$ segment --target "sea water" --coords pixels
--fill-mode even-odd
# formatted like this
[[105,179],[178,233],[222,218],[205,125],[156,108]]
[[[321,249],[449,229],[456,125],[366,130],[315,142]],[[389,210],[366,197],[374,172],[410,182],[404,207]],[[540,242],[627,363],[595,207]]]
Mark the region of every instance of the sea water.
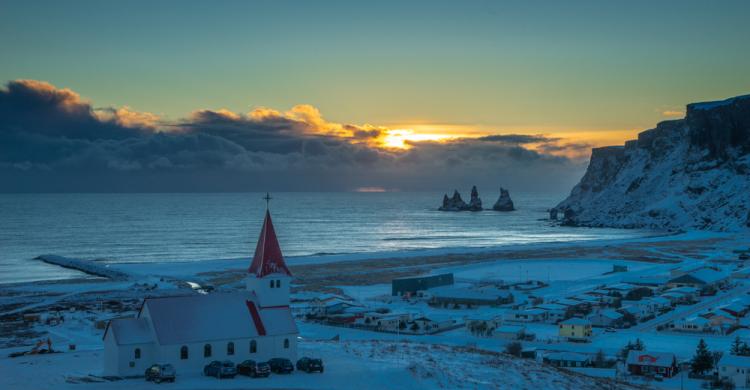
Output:
[[[170,262],[252,257],[266,207],[265,194],[245,193],[193,194],[0,194],[0,283],[70,278],[81,274],[32,260],[38,255],[51,254],[84,259],[101,259],[106,262]],[[625,238],[645,234],[634,230],[574,228],[556,226],[547,221],[547,210],[563,198],[565,194],[512,194],[518,210],[513,212],[494,212],[491,208],[498,194],[484,194],[484,207],[491,209],[481,212],[441,212],[436,209],[442,202],[443,193],[273,193],[269,205],[284,254],[289,258],[318,254],[380,252],[457,247],[487,247],[522,243]]]

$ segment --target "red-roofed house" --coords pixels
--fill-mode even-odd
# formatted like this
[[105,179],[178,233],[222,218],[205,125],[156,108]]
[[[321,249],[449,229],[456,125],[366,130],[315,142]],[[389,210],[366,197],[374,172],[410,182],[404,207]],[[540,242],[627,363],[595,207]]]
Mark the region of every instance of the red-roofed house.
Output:
[[626,362],[627,368],[629,373],[635,375],[660,375],[664,377],[673,377],[677,372],[677,365],[674,353],[652,352],[632,350],[628,354]]
[[246,291],[220,292],[204,295],[193,295],[145,299],[137,318],[115,319],[110,321],[104,335],[104,374],[114,376],[142,375],[146,368],[155,363],[169,363],[175,366],[177,373],[198,374],[206,364],[214,360],[231,360],[237,363],[247,359],[264,361],[277,356],[296,360],[298,331],[289,306],[289,287],[292,276],[285,263],[278,243],[270,215],[267,211],[252,263],[249,268],[246,283]]

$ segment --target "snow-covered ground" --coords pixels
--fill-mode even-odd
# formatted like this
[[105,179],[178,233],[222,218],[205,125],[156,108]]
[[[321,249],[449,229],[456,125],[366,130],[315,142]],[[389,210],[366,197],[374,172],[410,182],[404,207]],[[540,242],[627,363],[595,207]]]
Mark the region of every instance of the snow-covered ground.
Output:
[[[508,341],[475,336],[462,327],[431,335],[405,335],[323,325],[297,319],[300,330],[300,354],[324,358],[326,369],[324,374],[274,375],[267,379],[238,378],[224,381],[181,373],[176,383],[162,386],[189,389],[228,388],[484,388],[574,389],[624,387],[559,370],[531,360],[513,358],[500,354]],[[55,325],[36,324],[22,329],[4,322],[0,338],[0,389],[50,388],[109,389],[144,387],[143,380],[101,381],[103,320],[134,314],[144,296],[168,295],[192,293],[197,284],[202,286],[220,270],[241,270],[247,266],[248,259],[228,259],[202,262],[153,264],[119,264],[107,266],[128,275],[127,280],[109,281],[100,278],[0,286],[0,319],[40,311],[57,315],[58,308],[66,321]],[[496,259],[484,258],[477,262],[436,262],[428,266],[419,265],[422,273],[454,272],[459,285],[470,286],[478,282],[540,280],[548,285],[530,292],[515,292],[517,302],[533,295],[548,301],[634,278],[668,274],[672,268],[714,260],[736,259],[733,249],[747,248],[748,236],[711,233],[686,233],[682,235],[569,245],[525,245],[521,253],[512,249],[498,252]],[[699,340],[703,337],[711,350],[726,351],[737,333],[750,340],[745,329],[728,336],[661,332],[647,326],[608,332],[597,329],[590,343],[572,343],[559,339],[557,324],[534,323],[525,325],[528,332],[536,334],[536,341],[524,341],[524,347],[540,350],[594,353],[600,350],[612,357],[630,340],[641,339],[650,350],[674,352],[681,361],[691,357]],[[491,307],[453,309],[429,306],[423,301],[408,301],[390,296],[391,285],[381,282],[373,284],[351,283],[329,285],[368,308],[385,307],[394,312],[405,311],[437,317],[451,317],[460,322],[469,317],[503,314],[508,307]],[[7,358],[8,353],[26,350],[36,341],[48,337],[61,353]],[[333,273],[342,262],[367,262],[376,257],[358,256],[354,258],[322,256],[307,258],[304,264],[330,267]],[[714,307],[745,293],[745,285],[741,283],[734,289],[720,294],[709,303]],[[308,299],[322,292],[304,289],[295,293],[293,298]],[[665,388],[679,388],[679,383],[673,380],[649,384]],[[429,256],[448,256],[455,253],[430,250]],[[611,272],[614,265],[626,265],[628,272]],[[238,288],[234,282],[216,286],[220,289]],[[693,309],[681,306],[673,312],[675,316]],[[594,247],[601,256],[582,255]],[[497,253],[480,250],[477,256]],[[700,385],[688,380],[688,389]],[[398,254],[389,254],[388,259],[399,259]],[[67,349],[70,343],[76,346],[75,352]],[[460,253],[465,256],[475,253],[467,250]]]

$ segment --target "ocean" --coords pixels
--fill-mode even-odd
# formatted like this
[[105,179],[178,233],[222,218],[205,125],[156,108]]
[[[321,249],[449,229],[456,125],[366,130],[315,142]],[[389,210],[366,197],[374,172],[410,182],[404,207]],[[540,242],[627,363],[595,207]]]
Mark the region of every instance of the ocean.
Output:
[[[33,260],[38,255],[51,254],[84,259],[101,259],[106,262],[171,262],[252,257],[266,204],[261,193],[180,194],[0,194],[0,284],[70,278],[81,274]],[[553,226],[547,220],[547,209],[564,198],[564,194],[512,194],[517,212],[437,212],[443,193],[273,193],[270,207],[281,246],[287,258],[313,255],[395,251],[457,247],[485,247],[521,243],[626,238],[646,234],[635,230],[572,228]],[[490,208],[498,196],[485,194],[484,205]]]

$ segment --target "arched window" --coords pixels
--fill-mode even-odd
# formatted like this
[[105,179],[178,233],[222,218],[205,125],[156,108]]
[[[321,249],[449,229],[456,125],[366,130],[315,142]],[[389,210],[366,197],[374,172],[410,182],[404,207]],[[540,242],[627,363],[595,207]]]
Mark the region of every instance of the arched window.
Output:
[[274,288],[274,280],[270,280],[270,288]]
[[140,359],[141,357],[141,350],[140,348],[136,348],[134,351],[134,359]]
[[251,340],[250,345],[250,353],[256,353],[257,351],[257,344],[256,340]]
[[233,342],[229,342],[227,345],[227,355],[234,355],[235,350],[235,346]]
[[280,280],[276,280],[276,288],[280,288],[281,285],[281,281]]
[[212,349],[210,344],[205,344],[204,347],[204,357],[211,357],[212,353]]
[[284,339],[284,348],[287,349],[289,348],[290,343],[288,338],[286,339]]
[[182,346],[180,350],[180,359],[183,360],[187,360],[189,356],[188,353],[188,347],[186,346]]

